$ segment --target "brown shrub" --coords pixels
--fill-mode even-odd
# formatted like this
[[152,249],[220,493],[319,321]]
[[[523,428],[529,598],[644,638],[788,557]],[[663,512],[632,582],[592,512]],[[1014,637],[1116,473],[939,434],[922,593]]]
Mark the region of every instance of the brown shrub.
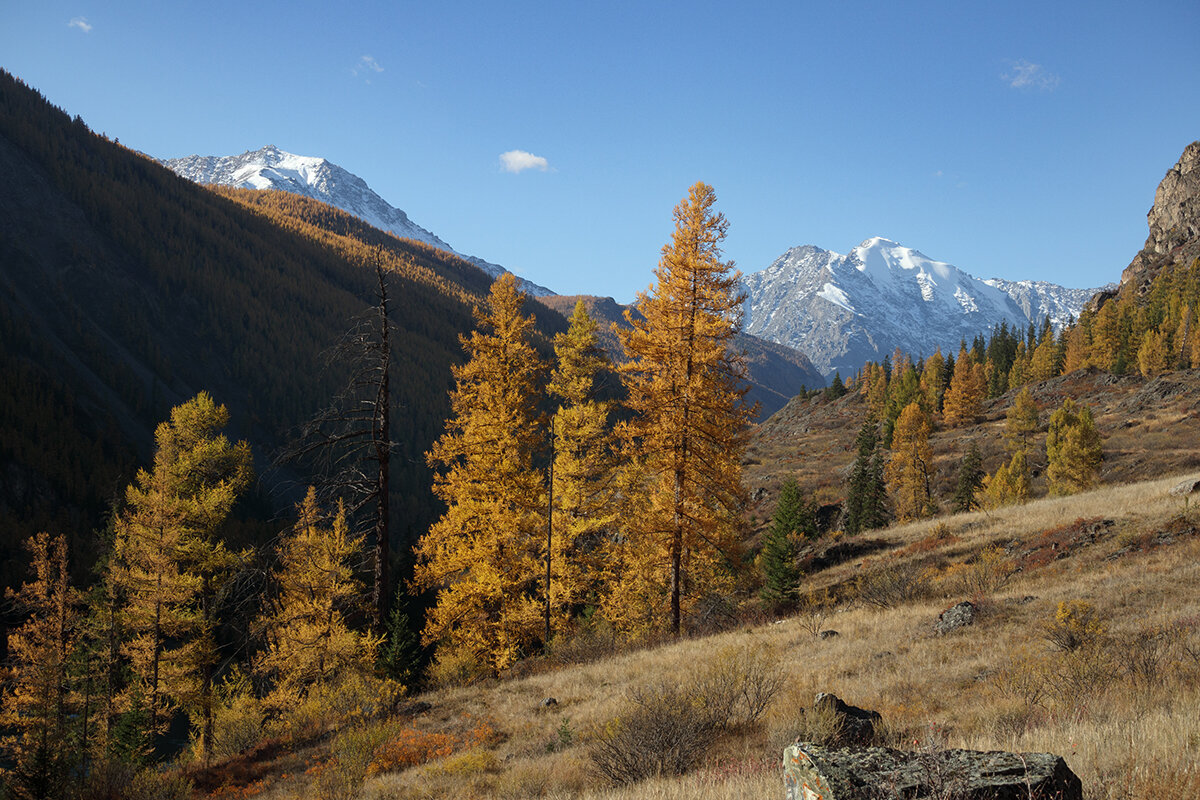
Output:
[[632,784],[654,776],[685,774],[699,764],[715,741],[731,727],[756,721],[783,685],[782,675],[769,665],[766,653],[760,649],[731,649],[724,651],[694,679],[678,684],[661,683],[631,692],[629,711],[609,723],[591,754],[594,767],[603,777],[616,784]]
[[928,597],[931,589],[927,570],[920,565],[910,562],[884,563],[867,569],[855,582],[857,598],[866,604],[885,609]]

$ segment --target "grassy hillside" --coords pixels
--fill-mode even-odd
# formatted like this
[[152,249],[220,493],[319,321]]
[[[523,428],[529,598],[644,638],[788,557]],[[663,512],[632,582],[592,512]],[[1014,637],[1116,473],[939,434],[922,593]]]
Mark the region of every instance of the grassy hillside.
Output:
[[[1033,443],[1034,496],[1045,494],[1045,434],[1051,412],[1068,396],[1091,407],[1103,440],[1105,456],[1100,475],[1101,483],[1118,483],[1200,467],[1200,429],[1193,422],[1200,414],[1200,370],[1179,370],[1148,379],[1133,375],[1118,376],[1092,368],[1028,385],[1039,411],[1040,427]],[[756,499],[750,513],[760,523],[770,519],[778,488],[786,477],[795,477],[803,489],[825,504],[845,500],[845,483],[855,455],[854,440],[867,414],[866,401],[856,391],[832,402],[822,397],[797,398],[758,427],[748,453],[747,481]],[[974,442],[982,453],[984,469],[990,473],[1009,458],[1003,439],[1006,415],[1019,391],[1013,390],[984,403],[980,423],[959,428],[935,428],[930,440],[934,458],[933,496],[946,508],[954,492],[959,461]]]
[[[906,748],[954,747],[1057,752],[1083,780],[1087,798],[1188,797],[1200,789],[1200,713],[1200,602],[1193,589],[1200,577],[1200,515],[1170,493],[1178,475],[984,513],[968,514],[873,532],[874,555],[843,562],[808,576],[806,590],[842,593],[857,581],[876,602],[846,599],[825,612],[811,611],[698,639],[628,652],[579,651],[531,666],[523,678],[427,692],[405,713],[326,733],[300,747],[264,747],[259,758],[243,758],[193,776],[208,786],[241,774],[221,796],[255,796],[270,800],[320,796],[383,798],[453,797],[714,798],[769,797],[781,792],[780,749],[797,736],[816,741],[829,734],[827,720],[803,712],[821,690],[883,714],[882,742]],[[691,774],[622,788],[609,786],[593,767],[590,754],[631,709],[631,698],[718,673],[745,682],[755,663],[784,680],[759,720],[730,727],[708,748]],[[1059,603],[1090,603],[1097,621],[1085,643],[1070,653],[1050,642]],[[977,604],[976,624],[939,636],[932,631],[939,612],[965,597]],[[445,746],[436,757],[416,745],[434,738]],[[830,628],[839,634],[827,639],[814,634]]]

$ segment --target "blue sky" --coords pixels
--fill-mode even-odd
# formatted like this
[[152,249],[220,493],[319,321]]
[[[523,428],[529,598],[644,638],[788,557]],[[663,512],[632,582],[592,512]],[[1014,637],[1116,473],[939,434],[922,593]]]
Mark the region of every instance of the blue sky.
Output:
[[0,64],[95,129],[154,156],[229,155],[271,144],[294,153],[325,157],[363,177],[380,195],[461,251],[478,255],[564,294],[593,293],[628,301],[649,285],[661,246],[670,238],[672,208],[697,179],[712,184],[730,225],[725,252],[744,272],[758,271],[791,246],[809,243],[844,253],[866,238],[883,235],[982,277],[1039,278],[1083,288],[1113,281],[1146,239],[1145,216],[1158,183],[1188,143],[1200,137],[1199,2],[747,2],[538,2],[194,3],[9,0],[0,6]]

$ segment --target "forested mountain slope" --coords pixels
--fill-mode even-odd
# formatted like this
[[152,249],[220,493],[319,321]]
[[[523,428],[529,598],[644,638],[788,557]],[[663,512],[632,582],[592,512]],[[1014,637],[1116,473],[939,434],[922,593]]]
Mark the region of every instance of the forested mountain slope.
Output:
[[[326,404],[346,379],[346,364],[323,365],[321,356],[374,300],[374,273],[366,265],[377,245],[388,273],[396,326],[393,437],[400,445],[393,484],[395,514],[403,532],[421,531],[430,519],[429,479],[423,456],[446,418],[451,365],[462,359],[458,336],[473,326],[471,309],[488,290],[491,279],[474,266],[448,253],[385,234],[336,209],[281,193],[213,192],[190,183],[152,161],[93,133],[7,72],[0,77],[0,247],[0,432],[0,582],[9,585],[24,570],[18,543],[39,528],[70,532],[77,563],[89,563],[89,534],[150,452],[153,430],[174,405],[205,389],[231,409],[230,436],[250,440],[260,469],[296,425]],[[566,328],[561,316],[542,309],[538,325],[547,334]]]

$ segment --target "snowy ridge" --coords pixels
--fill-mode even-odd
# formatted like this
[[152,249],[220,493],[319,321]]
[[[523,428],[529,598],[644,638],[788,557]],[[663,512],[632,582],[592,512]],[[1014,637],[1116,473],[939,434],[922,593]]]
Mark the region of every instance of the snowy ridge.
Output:
[[1007,293],[1030,319],[1038,322],[1048,316],[1056,331],[1078,318],[1081,310],[1096,293],[1103,291],[1115,291],[1119,285],[1115,281],[1094,289],[1070,289],[1049,282],[1028,280],[1012,281],[991,277],[983,282]]
[[866,240],[844,255],[809,245],[788,250],[764,270],[746,276],[745,332],[794,347],[804,353],[827,378],[837,371],[847,378],[868,360],[881,360],[897,347],[916,356],[927,356],[937,348],[955,353],[961,340],[985,334],[1002,321],[1022,329],[1049,316],[1056,329],[1075,317],[1097,289],[1069,289],[1042,281],[982,281],[950,264],[932,259],[919,251],[880,236]]
[[[323,158],[300,156],[283,151],[272,144],[255,151],[249,151],[237,156],[192,156],[158,161],[186,179],[202,184],[215,184],[260,190],[279,190],[308,197],[338,208],[361,219],[376,228],[456,254],[472,263],[494,278],[509,270],[476,257],[460,253],[434,234],[410,220],[405,212],[392,206],[371,189],[363,179]],[[553,291],[519,278],[520,289],[534,296],[553,295]]]

